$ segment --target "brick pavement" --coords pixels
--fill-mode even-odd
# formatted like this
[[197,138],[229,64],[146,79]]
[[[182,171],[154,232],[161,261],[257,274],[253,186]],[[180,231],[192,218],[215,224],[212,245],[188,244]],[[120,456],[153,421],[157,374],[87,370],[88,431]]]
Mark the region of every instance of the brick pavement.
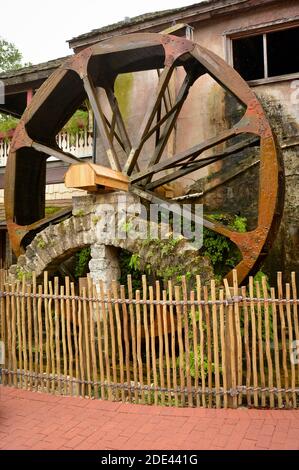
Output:
[[184,450],[225,449],[299,449],[299,410],[249,410],[245,409],[231,410],[173,408],[115,403],[105,401],[66,397],[61,397],[0,386],[0,449],[109,449]]

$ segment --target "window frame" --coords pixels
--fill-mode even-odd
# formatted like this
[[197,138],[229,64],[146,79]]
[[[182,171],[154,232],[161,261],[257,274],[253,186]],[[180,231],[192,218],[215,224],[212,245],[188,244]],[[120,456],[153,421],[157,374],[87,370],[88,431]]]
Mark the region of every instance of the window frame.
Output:
[[286,74],[270,77],[269,78],[268,67],[267,42],[267,34],[278,31],[291,29],[294,28],[299,27],[299,16],[288,21],[268,23],[250,28],[243,28],[236,30],[228,31],[223,34],[225,42],[225,59],[233,68],[233,40],[240,39],[247,37],[258,36],[263,36],[264,73],[264,78],[247,81],[250,86],[254,86],[278,82],[293,80],[299,78],[299,71],[292,74]]

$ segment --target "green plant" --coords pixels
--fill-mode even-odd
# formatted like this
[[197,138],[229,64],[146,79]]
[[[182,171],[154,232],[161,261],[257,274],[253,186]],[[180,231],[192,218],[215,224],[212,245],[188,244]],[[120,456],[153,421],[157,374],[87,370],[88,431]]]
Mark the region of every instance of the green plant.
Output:
[[[227,238],[204,227],[203,238],[203,246],[202,251],[205,256],[208,256],[211,261],[216,278],[222,278],[231,269],[237,265],[241,259],[241,255],[236,245]],[[247,222],[246,218],[237,215],[233,216],[225,214],[216,214],[218,213],[209,215],[209,218],[217,222],[221,222],[222,224],[226,225],[231,229],[242,233],[246,232],[247,226]]]
[[88,270],[88,264],[90,260],[91,256],[91,251],[90,247],[85,247],[87,248],[84,248],[80,251],[76,253],[75,258],[75,270],[74,268],[75,273],[74,273],[76,278],[83,277],[85,276]]
[[73,213],[74,217],[82,217],[86,214],[85,213],[83,209],[79,209],[77,210]]
[[79,109],[81,110],[77,110],[66,124],[64,127],[64,131],[65,130],[72,136],[76,135],[80,129],[82,129],[87,128],[88,124],[88,111]]
[[13,130],[17,127],[19,120],[11,116],[1,115],[0,116],[0,132],[2,133],[5,140],[9,140],[9,131]]
[[46,247],[46,243],[44,239],[43,238],[39,238],[37,242],[37,244],[38,248],[43,249]]
[[93,217],[92,215],[92,221],[95,226],[99,221],[101,218],[102,217],[94,215]]
[[28,281],[30,281],[32,278],[32,272],[28,272],[23,269],[22,267],[18,266],[16,268],[16,274],[17,280],[22,281],[24,279]]
[[129,267],[133,269],[135,271],[139,271],[140,269],[140,255],[138,253],[134,253],[133,255],[132,253],[129,263]]
[[62,207],[53,206],[49,206],[45,208],[45,215],[48,216],[52,215],[59,211],[61,208]]
[[[198,367],[199,373],[200,376],[201,372],[201,356],[200,347],[198,344],[196,353],[192,350],[190,351],[189,356],[189,360],[190,374],[192,378],[195,378],[196,372],[196,358],[197,360]],[[207,356],[204,356],[203,363],[203,370],[204,376],[205,378],[208,372],[208,361]],[[183,359],[183,366],[185,372],[186,370],[186,354],[184,354]],[[177,366],[179,369],[180,365],[180,358],[178,357],[176,361]],[[211,367],[213,373],[215,369],[214,363],[212,363]],[[220,368],[220,373],[222,372]]]

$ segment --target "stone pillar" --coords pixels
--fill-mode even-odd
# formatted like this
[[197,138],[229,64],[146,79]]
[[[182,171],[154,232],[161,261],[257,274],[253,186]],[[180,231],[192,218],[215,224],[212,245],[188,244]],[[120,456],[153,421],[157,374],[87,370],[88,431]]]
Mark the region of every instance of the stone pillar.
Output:
[[91,259],[89,263],[90,276],[97,287],[100,280],[102,280],[104,284],[105,289],[111,286],[111,282],[114,280],[118,280],[120,276],[120,270],[118,258],[118,252],[117,248],[99,243],[96,243],[91,246]]

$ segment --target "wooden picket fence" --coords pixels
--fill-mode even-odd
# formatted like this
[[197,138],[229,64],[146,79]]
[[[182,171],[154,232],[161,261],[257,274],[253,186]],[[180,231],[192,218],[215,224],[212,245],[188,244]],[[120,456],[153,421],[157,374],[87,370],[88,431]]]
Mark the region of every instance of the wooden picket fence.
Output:
[[78,292],[67,277],[61,285],[58,278],[50,280],[45,272],[42,284],[38,284],[34,273],[32,279],[9,283],[3,270],[0,277],[1,338],[5,351],[1,373],[2,384],[40,392],[171,406],[235,407],[240,406],[297,408],[299,401],[299,339],[298,306],[295,273],[291,274],[291,283],[283,285],[281,272],[277,277],[277,287],[269,289],[265,278],[259,283],[250,278],[248,286],[239,289],[235,271],[233,287],[226,282],[219,288],[213,280],[209,286],[202,286],[200,277],[196,277],[196,288],[189,290],[184,276],[180,286],[174,286],[169,282],[166,289],[161,289],[159,282],[149,287],[145,276],[142,277],[142,289],[133,291],[130,275],[126,287],[115,282],[105,291],[103,283],[95,286],[89,278],[87,287]]

